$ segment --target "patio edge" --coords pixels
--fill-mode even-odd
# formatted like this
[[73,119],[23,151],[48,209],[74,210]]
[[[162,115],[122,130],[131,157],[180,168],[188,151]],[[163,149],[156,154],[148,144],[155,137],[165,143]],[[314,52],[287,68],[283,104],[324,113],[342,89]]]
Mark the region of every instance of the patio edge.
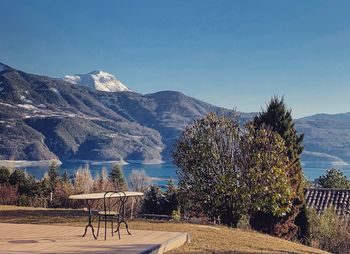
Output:
[[191,242],[191,238],[189,234],[185,232],[181,233],[180,233],[176,236],[175,236],[159,245],[158,245],[151,247],[150,248],[139,253],[140,254],[162,254],[166,252],[177,248],[182,246],[186,243],[190,243]]

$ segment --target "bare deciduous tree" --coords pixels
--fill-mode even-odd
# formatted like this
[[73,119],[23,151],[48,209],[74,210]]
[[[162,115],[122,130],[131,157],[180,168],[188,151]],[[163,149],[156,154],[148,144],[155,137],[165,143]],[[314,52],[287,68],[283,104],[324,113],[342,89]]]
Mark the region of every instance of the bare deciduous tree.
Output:
[[149,176],[146,174],[144,170],[132,170],[132,172],[130,176],[129,177],[129,183],[130,189],[131,189],[135,191],[145,192],[149,186],[152,182]]
[[94,181],[91,175],[91,174],[88,163],[85,166],[78,169],[75,174],[74,185],[76,194],[77,193],[87,193],[92,191]]

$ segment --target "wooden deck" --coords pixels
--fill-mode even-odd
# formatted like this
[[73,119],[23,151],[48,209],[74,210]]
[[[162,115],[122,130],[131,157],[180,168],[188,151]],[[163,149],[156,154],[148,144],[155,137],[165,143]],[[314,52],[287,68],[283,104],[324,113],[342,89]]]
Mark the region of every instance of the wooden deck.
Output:
[[147,254],[145,253],[159,254],[181,246],[190,239],[187,233],[157,231],[135,230],[131,230],[132,235],[128,235],[123,228],[120,241],[116,233],[112,239],[110,230],[107,231],[107,241],[104,240],[104,229],[101,230],[99,240],[94,240],[89,230],[86,237],[81,237],[84,229],[81,227],[23,224],[14,224],[0,223],[0,253],[64,253],[68,254],[81,253],[95,254],[102,253],[112,253],[125,254],[138,253]]

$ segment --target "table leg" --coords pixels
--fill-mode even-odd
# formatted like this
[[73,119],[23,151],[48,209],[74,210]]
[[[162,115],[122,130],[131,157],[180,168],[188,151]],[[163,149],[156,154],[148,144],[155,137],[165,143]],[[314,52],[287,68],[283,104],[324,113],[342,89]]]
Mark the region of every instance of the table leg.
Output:
[[95,240],[96,239],[97,241],[97,237],[95,236],[94,229],[92,223],[92,214],[91,207],[93,203],[93,200],[86,200],[87,205],[88,209],[88,223],[85,227],[85,231],[83,235],[81,236],[84,237],[85,237],[87,232],[87,228],[88,230],[89,226],[92,230],[92,234]]

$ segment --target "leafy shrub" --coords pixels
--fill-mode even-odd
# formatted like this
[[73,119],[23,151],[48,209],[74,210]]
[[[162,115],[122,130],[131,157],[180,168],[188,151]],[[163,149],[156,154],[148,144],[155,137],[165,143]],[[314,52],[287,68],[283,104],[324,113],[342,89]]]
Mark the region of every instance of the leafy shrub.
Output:
[[162,212],[162,208],[164,201],[164,196],[160,188],[157,186],[152,185],[146,193],[143,205],[143,213],[150,214],[163,214]]
[[169,181],[167,190],[164,192],[157,186],[152,185],[146,193],[143,205],[143,210],[142,208],[143,213],[149,214],[172,215],[174,214],[176,217],[180,216],[179,205],[177,198],[177,188],[173,185],[172,181]]
[[9,183],[14,186],[17,185],[20,187],[21,187],[25,186],[26,182],[26,176],[24,171],[20,169],[15,169],[11,174],[9,178]]
[[53,207],[57,207],[55,208],[62,207],[74,207],[76,202],[73,201],[75,200],[71,200],[70,201],[69,196],[73,194],[73,187],[71,183],[69,182],[59,181],[55,184],[57,185],[54,187],[52,203],[51,201],[50,206]]
[[11,173],[9,169],[3,166],[0,166],[0,184],[4,183],[8,183],[10,178]]
[[311,246],[335,253],[344,254],[350,252],[350,228],[335,212],[333,208],[327,208],[323,213],[319,215],[315,209],[309,209],[308,213],[308,217],[310,226],[310,237],[309,242]]
[[[59,166],[54,162],[41,180],[37,180],[31,175],[20,169],[16,169],[11,171],[5,167],[0,167],[0,204],[42,207],[69,208],[77,208],[84,207],[85,202],[81,200],[70,200],[68,196],[75,194],[94,192],[101,192],[110,190],[114,190],[113,182],[109,178],[106,170],[104,168],[95,180],[92,178],[90,170],[88,166],[82,167],[77,170],[72,180],[65,171],[61,178],[59,174]],[[135,187],[143,189],[147,186],[149,177],[143,172],[135,171],[133,181]],[[129,199],[132,206],[132,212],[139,211],[141,206],[140,198],[136,201]],[[115,167],[111,174],[113,180],[115,175],[119,168]],[[117,177],[121,183],[126,183],[121,174]],[[100,206],[103,201],[94,202],[94,208]],[[125,184],[125,188],[128,186]]]
[[237,224],[237,228],[244,229],[251,229],[250,223],[250,219],[249,216],[245,215],[243,215],[240,219],[238,223]]
[[3,205],[16,205],[18,200],[17,194],[18,190],[18,187],[16,186],[11,185],[8,183],[4,183],[0,184],[0,204]]
[[180,209],[176,210],[173,210],[171,214],[173,220],[176,221],[180,221],[181,219],[181,214]]

